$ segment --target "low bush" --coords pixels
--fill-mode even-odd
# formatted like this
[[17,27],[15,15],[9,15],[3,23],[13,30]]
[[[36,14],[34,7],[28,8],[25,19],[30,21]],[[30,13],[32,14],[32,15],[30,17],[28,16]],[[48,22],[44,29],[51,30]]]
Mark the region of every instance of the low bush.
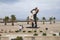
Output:
[[28,31],[28,33],[31,33],[33,31]]
[[19,32],[19,30],[14,31],[17,32]]
[[48,34],[44,33],[43,32],[43,36],[46,36]]
[[33,32],[38,32],[36,30]]
[[35,33],[34,36],[38,36],[39,35]]
[[15,39],[18,40],[23,40],[23,37],[19,37],[19,36]]
[[23,37],[21,37],[17,36],[16,38],[10,40],[23,40]]
[[27,31],[24,30],[23,32],[25,33]]
[[53,36],[56,36],[56,34],[53,34]]
[[39,31],[42,32],[44,31]]

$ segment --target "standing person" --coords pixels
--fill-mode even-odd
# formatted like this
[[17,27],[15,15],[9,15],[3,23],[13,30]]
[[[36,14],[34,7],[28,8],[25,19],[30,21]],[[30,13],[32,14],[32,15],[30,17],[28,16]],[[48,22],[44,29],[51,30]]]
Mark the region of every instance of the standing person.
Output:
[[29,19],[31,23],[31,26],[34,27],[34,23],[33,22],[34,20],[32,12],[29,16]]
[[35,27],[34,25],[35,29],[37,26],[37,19],[36,21],[37,17],[37,13],[39,12],[39,9],[36,7],[35,9],[31,10],[32,15],[33,13],[33,17],[35,24],[34,22]]

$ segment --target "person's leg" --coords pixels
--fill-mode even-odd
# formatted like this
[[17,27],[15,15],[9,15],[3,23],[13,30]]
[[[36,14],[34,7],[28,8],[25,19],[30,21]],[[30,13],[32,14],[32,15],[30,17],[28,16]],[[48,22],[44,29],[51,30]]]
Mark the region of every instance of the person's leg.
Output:
[[35,27],[37,27],[37,23],[35,19]]
[[36,15],[34,16],[34,20],[35,24],[34,22],[36,28],[37,26],[37,24]]
[[31,22],[31,26],[34,27],[34,24],[32,19],[30,20]]
[[32,21],[32,27],[34,27],[34,23]]

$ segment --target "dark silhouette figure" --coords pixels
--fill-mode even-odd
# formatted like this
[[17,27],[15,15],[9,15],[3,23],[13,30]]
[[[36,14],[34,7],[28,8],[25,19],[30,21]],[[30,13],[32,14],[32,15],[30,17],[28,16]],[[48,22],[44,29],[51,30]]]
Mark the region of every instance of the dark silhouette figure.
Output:
[[[39,9],[36,7],[35,9],[31,10],[31,13],[33,13],[33,11],[35,11],[35,13],[33,14],[33,18],[34,18],[34,24],[32,23],[32,25],[34,25],[34,26],[31,26],[37,28],[37,13],[39,12]],[[34,24],[35,24],[35,25]]]

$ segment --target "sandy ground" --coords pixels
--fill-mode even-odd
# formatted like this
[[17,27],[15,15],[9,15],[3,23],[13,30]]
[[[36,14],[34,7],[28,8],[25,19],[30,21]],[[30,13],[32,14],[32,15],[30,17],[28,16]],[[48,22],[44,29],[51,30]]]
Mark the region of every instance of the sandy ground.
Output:
[[[10,31],[8,30],[14,31],[19,29],[19,25],[23,25],[24,29],[22,30],[32,30],[31,28],[29,29],[30,28],[25,28],[31,26],[26,24],[28,23],[24,22],[18,22],[14,24],[16,25],[14,26],[12,26],[11,23],[8,23],[5,27],[4,23],[0,23],[0,31],[3,31],[1,30],[6,31]],[[43,26],[42,22],[38,22],[38,27],[40,27],[40,28],[35,30],[37,30],[41,30],[45,32],[46,31],[45,28],[48,28],[48,31],[46,32],[53,32],[51,31],[56,32],[60,32],[60,22],[56,22],[55,24],[49,24],[49,22],[46,22]],[[35,29],[33,29],[34,31]],[[36,31],[38,32],[40,31]]]
[[[40,28],[37,29],[25,28],[30,26],[30,23],[28,26],[27,22],[17,22],[17,24],[16,22],[14,26],[11,25],[11,23],[7,23],[6,27],[4,24],[5,23],[0,23],[0,34],[4,35],[2,36],[6,35],[4,36],[9,35],[13,35],[13,34],[17,36],[23,34],[22,37],[24,35],[28,35],[26,36],[34,34],[34,30],[38,30],[37,31],[36,33],[39,34],[40,37],[41,35],[40,31],[46,32],[48,34],[46,35],[51,36],[54,32],[55,34],[56,32],[57,36],[60,31],[60,22],[56,22],[55,24],[53,23],[54,24],[49,24],[49,22],[47,22],[44,24],[41,23],[43,22],[38,22],[38,27]],[[22,31],[18,33],[14,32],[19,29],[19,25],[23,25],[24,29],[22,29]],[[32,33],[28,33],[28,31],[32,31]],[[47,32],[45,29],[45,28],[48,28]],[[9,31],[14,31],[11,33],[9,33]],[[23,31],[26,31],[24,34]],[[1,33],[2,30],[3,33]],[[4,32],[7,31],[7,33]]]

